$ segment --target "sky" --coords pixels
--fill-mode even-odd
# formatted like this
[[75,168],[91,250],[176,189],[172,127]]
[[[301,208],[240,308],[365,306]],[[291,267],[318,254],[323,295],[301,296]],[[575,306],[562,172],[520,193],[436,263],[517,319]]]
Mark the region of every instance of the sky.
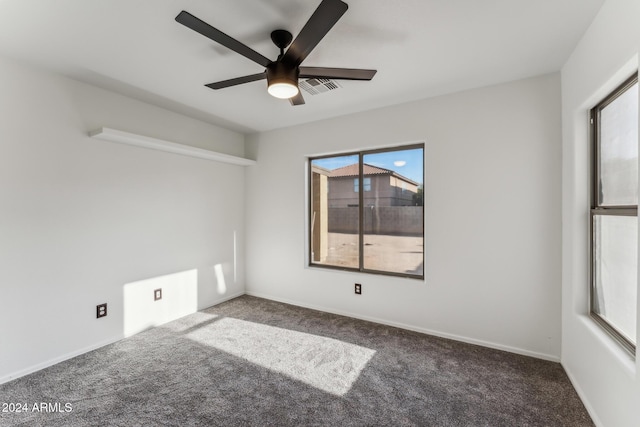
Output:
[[[416,149],[402,150],[368,154],[364,155],[364,163],[374,166],[392,170],[418,183],[422,184],[424,180],[423,175],[423,167],[424,157],[422,148]],[[352,155],[348,156],[344,156],[316,159],[313,160],[313,164],[324,168],[330,170],[353,164],[358,162],[358,155]]]

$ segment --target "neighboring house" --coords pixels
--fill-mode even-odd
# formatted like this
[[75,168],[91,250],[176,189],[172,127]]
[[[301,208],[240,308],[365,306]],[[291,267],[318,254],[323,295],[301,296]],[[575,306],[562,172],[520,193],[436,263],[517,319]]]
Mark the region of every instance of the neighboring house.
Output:
[[[414,197],[418,192],[419,183],[418,183],[391,170],[367,164],[363,164],[363,173],[364,206],[370,207],[407,206],[415,205]],[[330,208],[359,206],[359,176],[358,164],[353,164],[332,170],[328,176],[328,202]]]

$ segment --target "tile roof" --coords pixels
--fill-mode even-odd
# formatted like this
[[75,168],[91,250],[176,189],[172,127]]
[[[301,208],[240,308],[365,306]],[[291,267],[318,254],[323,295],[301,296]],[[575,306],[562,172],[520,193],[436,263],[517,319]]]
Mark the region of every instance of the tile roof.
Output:
[[[386,174],[395,176],[413,184],[417,185],[419,184],[410,179],[400,174],[391,170],[363,163],[363,176],[374,175],[384,175]],[[330,178],[339,177],[357,177],[359,174],[358,162],[354,164],[335,169],[333,169],[329,175]]]
[[[335,169],[331,171],[331,177],[338,177],[359,176],[359,171],[358,164],[356,163],[354,164]],[[393,174],[394,172],[390,170],[370,165],[365,163],[363,166],[363,175],[370,175]]]

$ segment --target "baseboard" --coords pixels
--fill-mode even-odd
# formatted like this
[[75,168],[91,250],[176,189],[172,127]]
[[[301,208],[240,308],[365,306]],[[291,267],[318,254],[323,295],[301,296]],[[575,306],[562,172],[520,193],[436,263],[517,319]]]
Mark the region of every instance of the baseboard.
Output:
[[[233,294],[216,301],[211,307],[244,295],[248,295],[280,302],[311,309],[377,323],[453,340],[495,349],[555,362],[561,362],[557,356],[540,353],[457,335],[442,332],[378,318],[360,315],[352,313],[287,299],[257,292],[246,291]],[[0,378],[0,385],[38,371],[91,351],[122,340],[125,336],[118,336],[100,342],[49,360],[18,371]],[[566,372],[592,418],[598,427],[601,423],[596,422],[597,418],[591,407],[571,375],[565,367]],[[200,308],[199,311],[207,308]]]
[[576,391],[579,397],[596,427],[603,427],[604,425],[600,420],[596,413],[596,412],[580,385],[576,380],[574,376],[568,368],[561,362],[560,362],[572,385]]
[[198,309],[198,311],[204,310],[215,306],[230,300],[237,298],[246,294],[243,290],[240,292],[226,296],[220,299],[215,301],[214,303],[209,306],[201,308]]
[[[0,384],[2,384],[30,374],[49,367],[89,352],[114,343],[126,338],[123,334],[120,336],[114,337],[69,353],[63,355],[18,371],[4,376],[0,378]],[[244,292],[238,292],[238,293],[221,298],[210,306],[214,306],[235,298],[239,297],[245,294]],[[136,334],[145,331],[143,330],[136,332]],[[203,310],[207,307],[196,310],[198,311]],[[156,325],[152,327],[162,326],[160,325]]]
[[358,319],[400,328],[430,335],[494,349],[559,363],[560,359],[558,356],[542,353],[532,351],[504,345],[491,342],[429,329],[416,326],[373,317],[365,316],[353,313],[310,304],[302,303],[298,301],[291,300],[257,292],[247,291],[246,294],[252,296],[271,300],[302,307],[334,314]]
[[63,355],[18,371],[2,377],[0,377],[0,385],[5,383],[30,374],[49,367],[89,352],[114,343],[119,341],[124,338],[123,334],[122,336],[113,337],[95,344],[67,353]]

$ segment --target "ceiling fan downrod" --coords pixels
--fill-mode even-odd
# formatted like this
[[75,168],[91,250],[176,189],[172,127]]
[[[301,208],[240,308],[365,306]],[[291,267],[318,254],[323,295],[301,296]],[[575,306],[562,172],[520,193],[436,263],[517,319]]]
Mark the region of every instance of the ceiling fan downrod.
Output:
[[280,49],[280,53],[276,61],[280,61],[283,57],[285,53],[285,49],[290,45],[293,39],[293,35],[289,32],[281,29],[276,29],[271,34],[271,38],[274,44]]

